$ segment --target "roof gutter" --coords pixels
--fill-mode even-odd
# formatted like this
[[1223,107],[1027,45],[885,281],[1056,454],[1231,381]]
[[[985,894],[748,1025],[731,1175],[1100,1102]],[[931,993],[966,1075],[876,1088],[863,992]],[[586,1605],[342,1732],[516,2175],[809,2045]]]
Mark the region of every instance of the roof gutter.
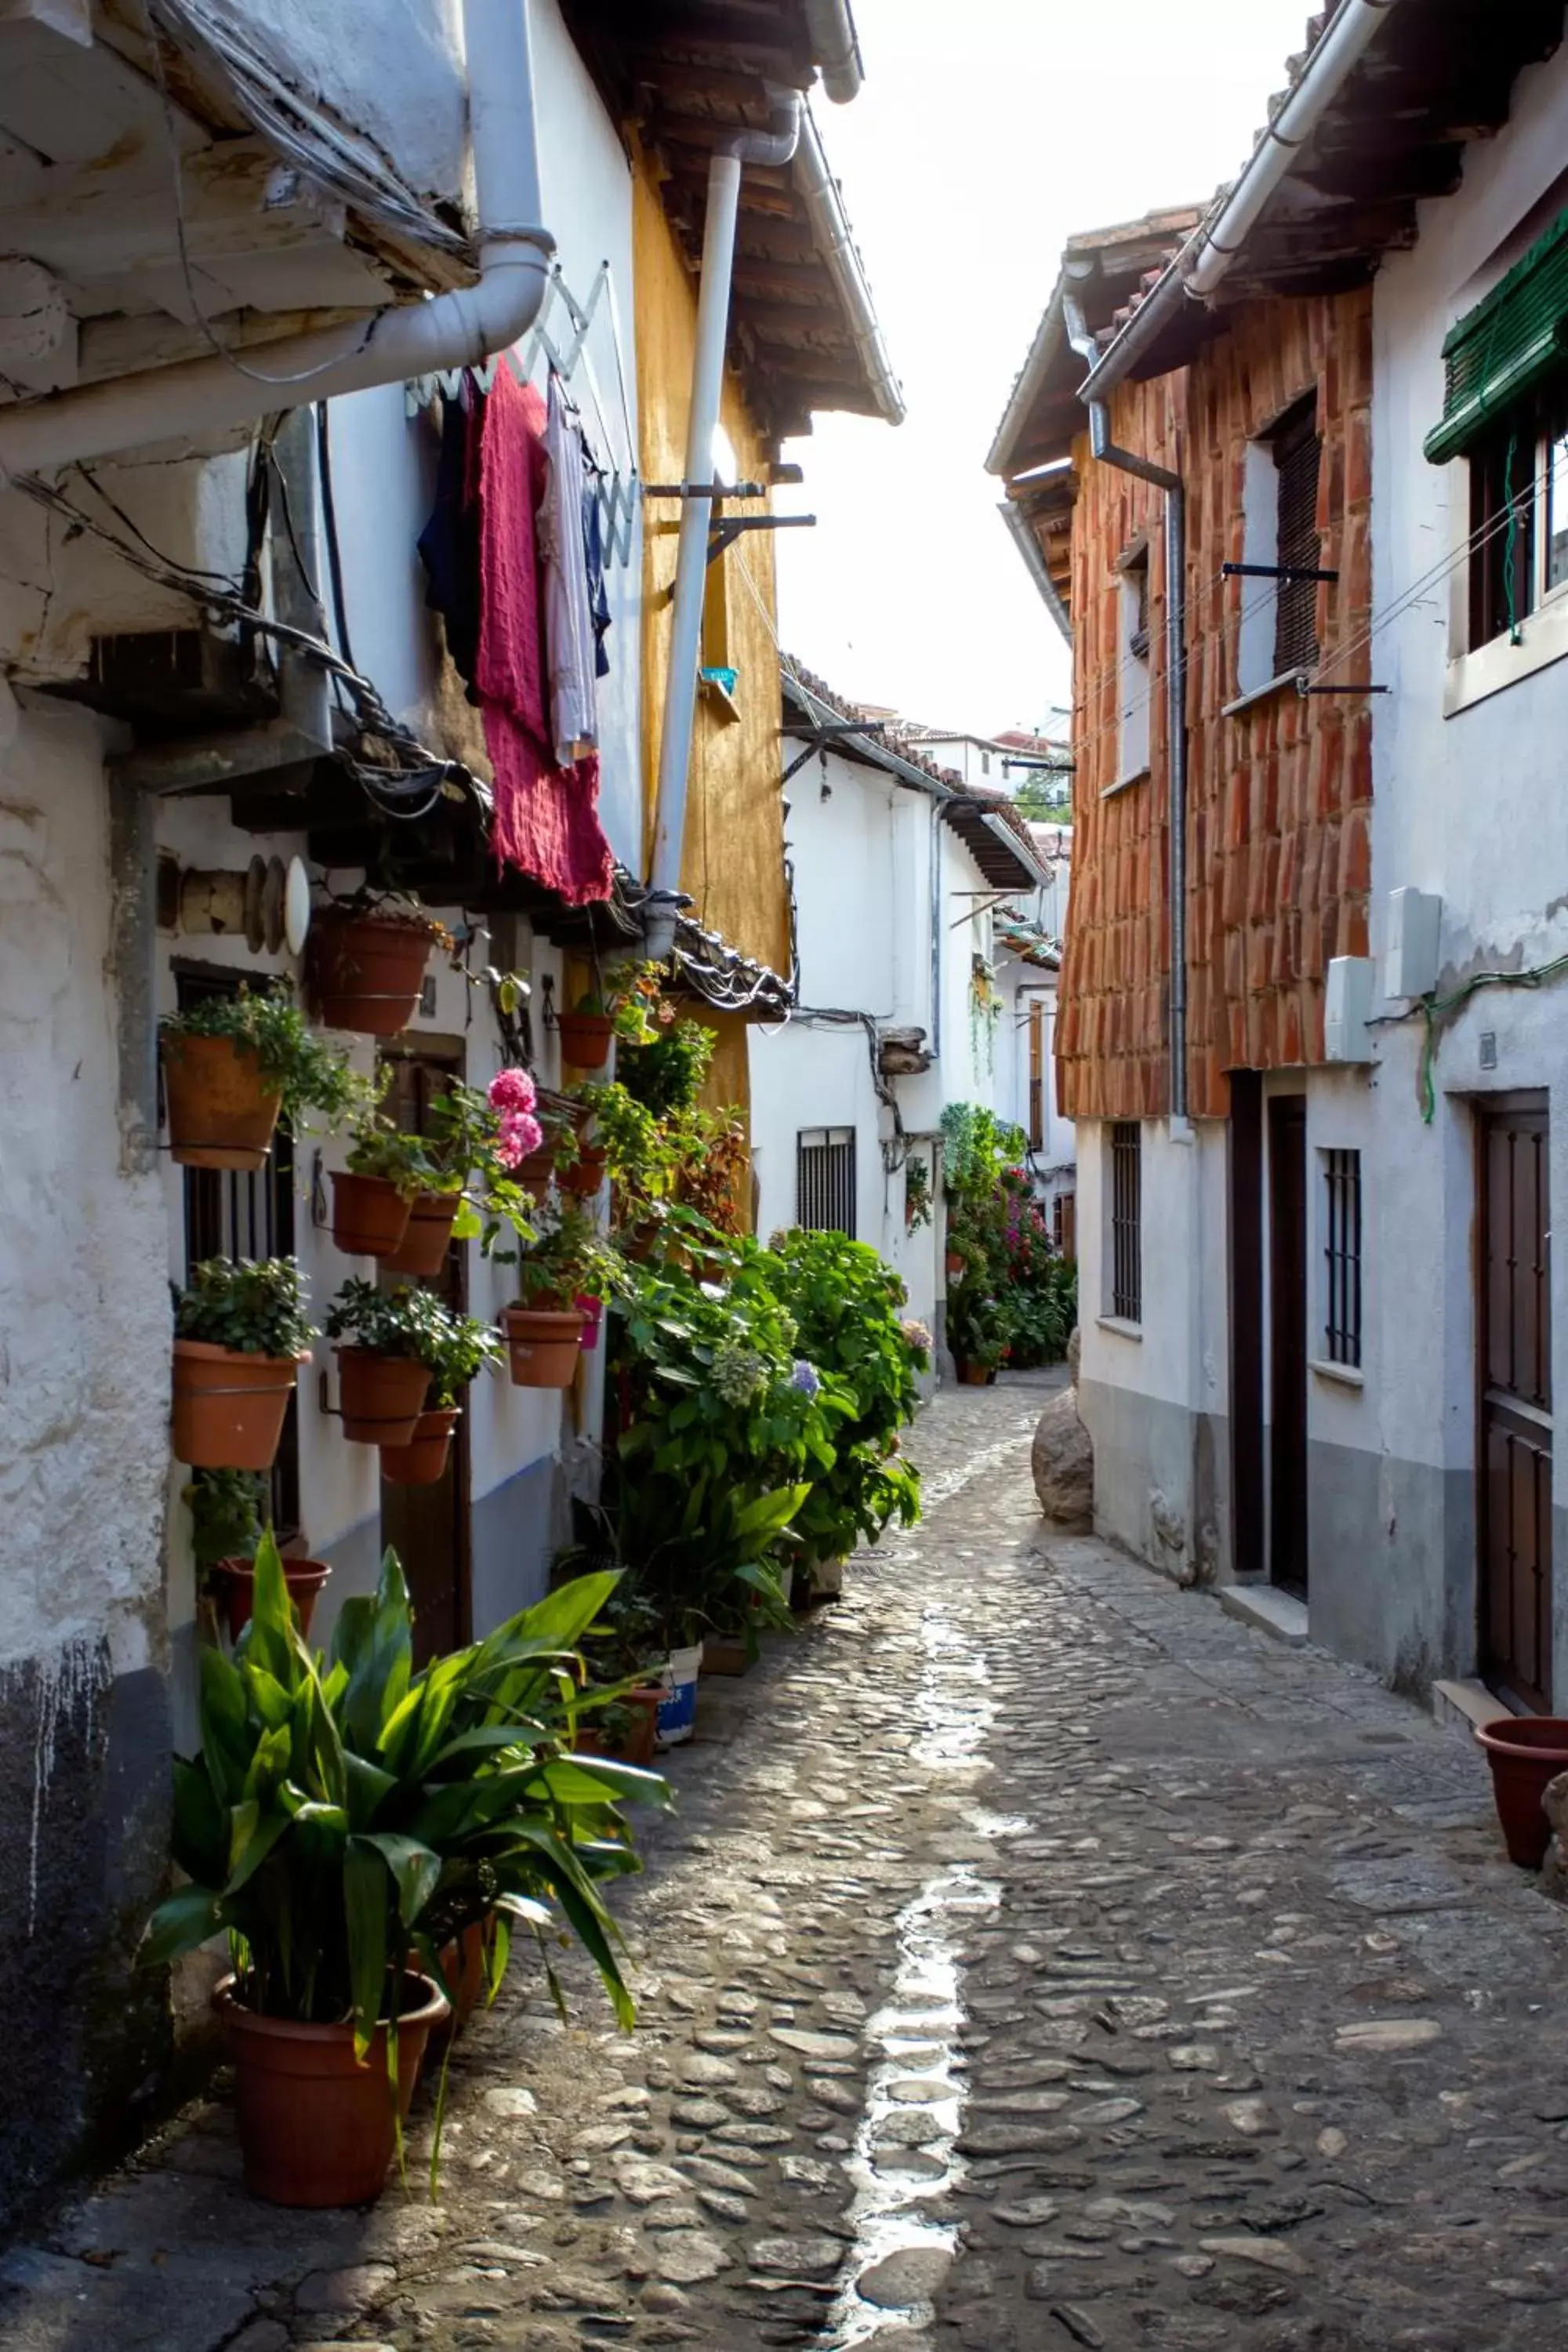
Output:
[[805,0],[805,21],[827,99],[837,104],[848,103],[858,94],[863,79],[863,64],[849,0]]
[[1337,14],[1310,56],[1299,79],[1232,188],[1170,263],[1128,323],[1102,355],[1093,344],[1083,354],[1091,363],[1081,394],[1089,402],[1100,399],[1125,379],[1187,297],[1211,301],[1273,195],[1295,164],[1300,150],[1333,103],[1399,0],[1342,0]]
[[1050,614],[1069,647],[1072,643],[1072,626],[1069,615],[1056,587],[1037,537],[1021,508],[1011,499],[1002,500],[998,509]]
[[199,436],[343,394],[481,362],[518,342],[540,312],[555,242],[542,226],[527,8],[517,0],[464,0],[463,19],[480,252],[479,281],[422,302],[392,305],[362,320],[247,349],[242,357],[213,356],[53,394],[0,413],[0,480],[184,436]]
[[814,237],[847,312],[859,358],[870,380],[879,413],[887,423],[900,425],[907,412],[901,387],[895,373],[837,184],[830,170],[809,107],[802,107],[799,145],[795,157],[793,181],[806,207]]

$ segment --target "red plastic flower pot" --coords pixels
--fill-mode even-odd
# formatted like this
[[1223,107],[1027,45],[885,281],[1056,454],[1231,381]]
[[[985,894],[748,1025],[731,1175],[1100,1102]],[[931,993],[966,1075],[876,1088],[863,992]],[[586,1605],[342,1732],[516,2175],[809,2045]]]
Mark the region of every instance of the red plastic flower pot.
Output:
[[459,1414],[458,1408],[421,1412],[412,1437],[405,1446],[383,1445],[381,1452],[381,1475],[390,1484],[406,1486],[429,1486],[439,1482],[446,1470]]
[[389,2076],[386,2022],[378,2027],[363,2063],[355,2060],[352,2023],[310,2024],[262,2015],[243,2005],[232,1976],[221,1982],[213,2000],[228,2031],[236,2065],[236,2103],[246,2188],[255,2196],[285,2206],[319,2209],[366,2204],[380,2194],[395,2151],[397,2115],[406,2116],[431,2030],[447,2012],[447,2003],[430,1979],[411,1976],[405,1984],[406,2007],[397,2020],[397,2080],[395,2102]]
[[[237,1558],[217,1561],[214,1572],[221,1580],[225,1615],[231,1643],[237,1641],[252,1616],[254,1595],[254,1570],[251,1562]],[[287,1587],[298,1618],[301,1639],[309,1639],[316,1601],[331,1570],[328,1564],[312,1560],[283,1558],[282,1564]]]
[[178,1338],[174,1343],[172,1447],[175,1459],[191,1467],[265,1471],[270,1469],[278,1453],[289,1402],[295,1390],[300,1364],[309,1357],[279,1359],[228,1349],[208,1343]]
[[1487,1755],[1492,1775],[1494,1800],[1510,1859],[1522,1867],[1540,1869],[1552,1832],[1541,1801],[1549,1781],[1568,1769],[1568,1719],[1545,1717],[1515,1717],[1506,1715],[1476,1728],[1475,1738]]
[[596,1195],[603,1184],[607,1160],[607,1152],[603,1146],[580,1146],[575,1159],[557,1171],[557,1180],[559,1186],[581,1199],[590,1199]]
[[594,1071],[604,1067],[609,1057],[614,1024],[612,1016],[573,1013],[559,1015],[558,1029],[563,1060],[573,1067]]
[[340,1406],[343,1435],[351,1442],[390,1447],[406,1446],[412,1441],[432,1376],[426,1365],[413,1358],[384,1356],[366,1349],[342,1346],[336,1349],[340,1373]]
[[173,1160],[181,1166],[251,1172],[260,1169],[271,1144],[282,1098],[279,1087],[264,1077],[255,1048],[230,1037],[165,1035],[163,1045],[163,1087]]
[[507,1307],[504,1319],[509,1349],[510,1380],[515,1386],[565,1390],[572,1383],[581,1349],[584,1318],[580,1309],[549,1310],[514,1306]]
[[433,1278],[440,1274],[446,1262],[461,1196],[422,1192],[414,1198],[404,1239],[395,1252],[382,1259],[386,1272],[415,1278]]
[[389,1179],[334,1172],[332,1236],[335,1246],[346,1255],[388,1258],[401,1248],[410,1222],[411,1202]]
[[313,918],[308,960],[311,996],[325,1025],[380,1036],[396,1035],[410,1024],[417,1007],[433,939],[429,926],[418,917],[390,917],[326,909]]

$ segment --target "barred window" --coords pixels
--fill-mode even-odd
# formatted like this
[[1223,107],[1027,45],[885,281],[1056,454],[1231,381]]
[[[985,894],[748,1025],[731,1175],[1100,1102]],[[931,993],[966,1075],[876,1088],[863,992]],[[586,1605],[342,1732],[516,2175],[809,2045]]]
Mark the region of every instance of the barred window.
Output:
[[[293,1143],[287,1123],[279,1121],[269,1155],[255,1173],[188,1168],[184,1171],[185,1265],[186,1280],[197,1264],[213,1257],[260,1259],[293,1255],[296,1241]],[[290,1396],[279,1452],[270,1475],[272,1522],[279,1543],[298,1532],[300,1522],[299,1412],[297,1394]],[[183,1012],[207,997],[237,994],[242,976],[176,969],[176,1002]]]
[[1142,1320],[1141,1175],[1141,1128],[1137,1122],[1117,1122],[1110,1129],[1110,1307],[1113,1317],[1136,1324]]
[[801,1130],[797,1139],[797,1223],[802,1229],[816,1231],[836,1231],[853,1238],[856,1231],[856,1135],[853,1127]]
[[1325,1357],[1329,1362],[1352,1368],[1361,1367],[1363,1341],[1363,1231],[1361,1156],[1358,1150],[1335,1149],[1323,1151],[1325,1297],[1324,1330]]

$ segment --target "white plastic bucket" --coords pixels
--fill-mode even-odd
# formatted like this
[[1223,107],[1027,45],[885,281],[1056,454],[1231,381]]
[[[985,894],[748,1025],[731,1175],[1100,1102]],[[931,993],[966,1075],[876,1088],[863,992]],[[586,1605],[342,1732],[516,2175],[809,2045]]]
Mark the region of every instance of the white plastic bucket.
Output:
[[658,1711],[657,1738],[661,1748],[690,1740],[694,1731],[697,1687],[701,1654],[700,1645],[672,1651],[659,1676],[667,1696],[662,1699]]

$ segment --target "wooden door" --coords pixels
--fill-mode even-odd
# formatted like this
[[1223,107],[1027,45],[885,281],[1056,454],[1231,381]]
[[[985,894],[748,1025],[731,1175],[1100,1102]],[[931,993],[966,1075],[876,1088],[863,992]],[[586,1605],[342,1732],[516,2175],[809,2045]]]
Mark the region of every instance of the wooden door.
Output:
[[[471,1639],[468,1417],[465,1411],[442,1479],[427,1486],[403,1486],[382,1483],[382,1543],[395,1549],[403,1564],[416,1613],[415,1656],[418,1666]],[[463,1067],[459,1050],[421,1047],[387,1055],[392,1075],[384,1108],[405,1132],[426,1132],[429,1103]],[[449,1307],[461,1310],[465,1306],[464,1252],[453,1246],[440,1275],[430,1283]]]
[[1532,1712],[1550,1712],[1552,1702],[1552,1425],[1549,1256],[1548,1123],[1544,1097],[1521,1097],[1482,1110],[1480,1120],[1479,1314],[1479,1633],[1483,1674],[1492,1686]]
[[1232,1457],[1232,1523],[1235,1568],[1238,1578],[1261,1578],[1267,1573],[1264,1265],[1263,1244],[1264,1158],[1262,1080],[1256,1070],[1230,1072],[1231,1108],[1227,1171],[1228,1208],[1229,1412]]
[[1270,1580],[1304,1598],[1308,1588],[1307,1389],[1309,1289],[1308,1282],[1306,1097],[1299,1095],[1273,1097],[1268,1104],[1270,1213],[1269,1252],[1270,1343]]

